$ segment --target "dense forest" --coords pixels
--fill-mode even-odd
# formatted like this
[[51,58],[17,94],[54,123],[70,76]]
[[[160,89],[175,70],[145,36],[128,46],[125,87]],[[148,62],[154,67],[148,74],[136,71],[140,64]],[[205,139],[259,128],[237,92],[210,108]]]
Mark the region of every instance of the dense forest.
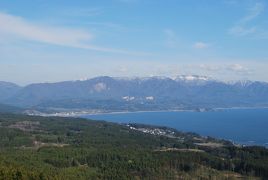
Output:
[[236,179],[240,178],[263,179],[268,179],[268,150],[263,147],[242,147],[223,140],[219,140],[209,137],[203,137],[193,133],[182,133],[170,128],[150,126],[134,124],[117,124],[100,121],[87,120],[78,118],[44,117],[20,115],[18,114],[0,113],[0,180],[13,179],[86,179]]

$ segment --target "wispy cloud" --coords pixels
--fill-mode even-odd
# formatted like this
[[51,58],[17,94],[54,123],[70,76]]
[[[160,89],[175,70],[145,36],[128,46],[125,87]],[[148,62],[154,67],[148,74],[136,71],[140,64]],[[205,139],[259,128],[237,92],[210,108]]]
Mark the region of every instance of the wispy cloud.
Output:
[[249,9],[249,11],[247,15],[241,19],[240,23],[246,23],[254,19],[260,15],[263,11],[265,6],[264,5],[264,4],[257,2],[259,3],[256,3],[253,7]]
[[29,40],[33,40],[41,42],[54,44],[58,45],[75,46],[79,45],[81,41],[84,41],[91,40],[93,36],[92,34],[79,30],[73,30],[64,28],[46,27],[38,25],[33,24],[26,21],[22,18],[15,16],[10,15],[8,14],[0,13],[0,25],[1,23],[0,30],[1,34],[10,35],[12,35],[12,37],[16,37],[23,38]]
[[198,42],[194,43],[193,47],[197,49],[204,49],[209,47],[209,44],[204,42]]
[[78,48],[106,52],[127,54],[138,55],[142,55],[147,53],[130,52],[124,50],[108,48],[96,46],[91,44],[91,40],[93,39],[94,35],[90,32],[78,29],[74,29],[63,27],[45,26],[35,23],[30,22],[20,17],[4,13],[0,13],[0,36],[16,39],[20,39],[24,40],[37,42],[50,44],[54,45]]
[[250,25],[250,23],[256,19],[264,10],[265,7],[264,4],[257,2],[259,3],[255,3],[255,4],[252,8],[248,9],[248,13],[242,18],[232,27],[228,30],[229,33],[233,35],[240,36],[244,36],[252,34],[256,34],[258,31],[258,29],[256,25]]

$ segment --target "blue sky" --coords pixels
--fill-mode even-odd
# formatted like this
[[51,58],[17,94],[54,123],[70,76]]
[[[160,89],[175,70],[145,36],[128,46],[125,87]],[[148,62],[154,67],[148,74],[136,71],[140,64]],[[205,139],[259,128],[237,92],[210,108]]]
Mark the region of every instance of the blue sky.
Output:
[[203,75],[222,80],[253,80],[268,81],[268,2],[263,0],[154,0],[105,0],[95,1],[79,0],[75,1],[53,0],[0,0],[0,80],[15,82],[22,85],[37,82],[50,82],[88,78],[101,75],[118,76],[167,76],[172,77],[182,74],[192,74]]

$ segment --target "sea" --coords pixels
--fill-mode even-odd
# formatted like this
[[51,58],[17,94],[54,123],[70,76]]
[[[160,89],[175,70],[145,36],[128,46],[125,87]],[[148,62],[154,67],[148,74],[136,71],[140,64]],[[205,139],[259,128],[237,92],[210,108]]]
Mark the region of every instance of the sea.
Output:
[[192,132],[197,133],[203,136],[209,136],[221,139],[229,140],[235,143],[243,145],[259,145],[263,146],[268,147],[268,108],[258,108],[254,109],[244,108],[234,108],[232,109],[220,109],[212,111],[201,112],[189,111],[144,112],[111,113],[107,114],[84,115],[82,117],[95,120],[103,120],[111,122],[122,123],[135,123],[152,125],[163,126],[174,128],[179,131],[186,132]]

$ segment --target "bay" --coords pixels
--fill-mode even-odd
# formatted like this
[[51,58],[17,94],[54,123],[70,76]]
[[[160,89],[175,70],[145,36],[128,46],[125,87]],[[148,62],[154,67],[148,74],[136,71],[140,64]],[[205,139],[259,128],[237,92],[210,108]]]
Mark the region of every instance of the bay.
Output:
[[233,142],[246,145],[259,145],[268,147],[268,109],[226,109],[222,110],[203,112],[184,111],[170,112],[145,112],[123,113],[98,114],[94,115],[86,115],[82,117],[97,120],[103,120],[111,122],[122,123],[134,123],[145,124],[170,127],[185,132],[194,132],[204,136],[209,136],[233,141]]

